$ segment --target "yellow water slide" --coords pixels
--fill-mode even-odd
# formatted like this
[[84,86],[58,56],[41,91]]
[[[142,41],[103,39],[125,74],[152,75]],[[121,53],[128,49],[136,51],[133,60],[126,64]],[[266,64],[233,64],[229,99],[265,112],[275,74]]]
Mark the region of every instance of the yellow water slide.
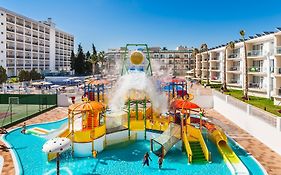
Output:
[[201,132],[200,129],[194,127],[190,125],[187,125],[185,129],[183,131],[182,139],[185,145],[185,148],[187,152],[188,160],[189,163],[195,162],[200,163],[208,161],[210,161],[210,154],[208,149]]
[[217,128],[216,130],[209,134],[211,135],[213,140],[216,144],[218,149],[222,156],[228,167],[231,171],[232,174],[236,174],[247,175],[249,174],[249,172],[245,166],[239,158],[227,143],[227,138],[223,131]]

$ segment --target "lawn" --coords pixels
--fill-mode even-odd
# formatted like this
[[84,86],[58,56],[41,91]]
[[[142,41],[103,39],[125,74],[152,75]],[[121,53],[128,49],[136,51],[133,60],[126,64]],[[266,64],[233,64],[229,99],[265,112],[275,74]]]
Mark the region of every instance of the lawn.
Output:
[[[281,117],[281,113],[278,112],[278,110],[281,110],[281,106],[275,106],[273,100],[266,98],[259,97],[253,96],[249,96],[250,100],[243,101],[245,102],[252,105],[271,113]],[[243,91],[241,90],[229,90],[229,92],[225,92],[225,94],[230,95],[242,101]]]

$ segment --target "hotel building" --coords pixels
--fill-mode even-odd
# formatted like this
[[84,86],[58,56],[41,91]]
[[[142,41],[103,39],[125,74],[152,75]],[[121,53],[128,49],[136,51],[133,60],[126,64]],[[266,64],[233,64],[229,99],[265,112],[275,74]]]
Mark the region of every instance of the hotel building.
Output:
[[50,17],[47,21],[37,21],[0,7],[0,65],[6,69],[8,76],[16,76],[22,70],[30,70],[34,69],[42,73],[52,71],[70,71],[70,56],[74,46],[74,36],[56,28]]
[[[192,70],[195,65],[193,64],[195,63],[191,56],[193,48],[188,48],[184,46],[180,46],[173,50],[168,50],[164,49],[164,50],[159,47],[151,47],[149,48],[149,52],[152,64],[153,67],[157,67],[158,70],[168,71],[172,74],[176,75],[183,76],[187,75],[187,72]],[[124,55],[125,49],[125,48],[120,47],[122,48],[116,49],[108,49],[108,51],[106,54],[107,59],[110,60],[109,63],[111,62],[110,66],[115,66],[117,65],[113,62],[118,62],[122,63],[119,61],[123,59],[122,55]],[[144,53],[146,53],[145,50]],[[157,70],[152,70],[155,71]]]
[[[266,32],[249,37],[245,42],[246,46],[247,54],[249,91],[249,94],[268,98],[273,97],[276,105],[281,102],[281,34],[280,27],[277,32]],[[226,81],[229,88],[243,89],[245,85],[244,78],[245,73],[244,62],[245,54],[244,45],[242,39],[234,42],[236,44],[234,49],[221,45],[210,49],[206,52],[200,53],[196,55],[196,77],[206,80],[208,74],[211,83],[223,83],[224,73],[224,57],[226,53]]]

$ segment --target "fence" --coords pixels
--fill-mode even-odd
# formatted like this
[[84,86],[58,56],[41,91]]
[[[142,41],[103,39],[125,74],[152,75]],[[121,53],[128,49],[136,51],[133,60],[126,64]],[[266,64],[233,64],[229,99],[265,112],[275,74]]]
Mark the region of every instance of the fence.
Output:
[[213,92],[214,108],[217,111],[222,114],[227,118],[252,135],[260,140],[269,147],[281,155],[281,140],[276,138],[281,138],[281,118],[260,109],[249,104],[243,102],[230,96],[222,94],[214,90]]
[[40,113],[57,105],[57,95],[37,94],[0,94],[0,127],[10,126],[17,122],[24,120]]

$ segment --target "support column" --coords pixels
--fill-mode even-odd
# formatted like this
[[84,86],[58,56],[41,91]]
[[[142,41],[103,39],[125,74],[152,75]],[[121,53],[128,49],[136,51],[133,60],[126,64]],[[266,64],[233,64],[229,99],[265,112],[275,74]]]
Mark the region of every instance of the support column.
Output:
[[136,120],[138,120],[138,101],[136,101]]
[[130,98],[128,101],[128,116],[127,114],[128,118],[128,135],[130,140]]
[[144,135],[146,141],[146,97],[144,100],[144,106],[143,104],[144,111],[143,111],[144,125],[144,132],[145,130]]

